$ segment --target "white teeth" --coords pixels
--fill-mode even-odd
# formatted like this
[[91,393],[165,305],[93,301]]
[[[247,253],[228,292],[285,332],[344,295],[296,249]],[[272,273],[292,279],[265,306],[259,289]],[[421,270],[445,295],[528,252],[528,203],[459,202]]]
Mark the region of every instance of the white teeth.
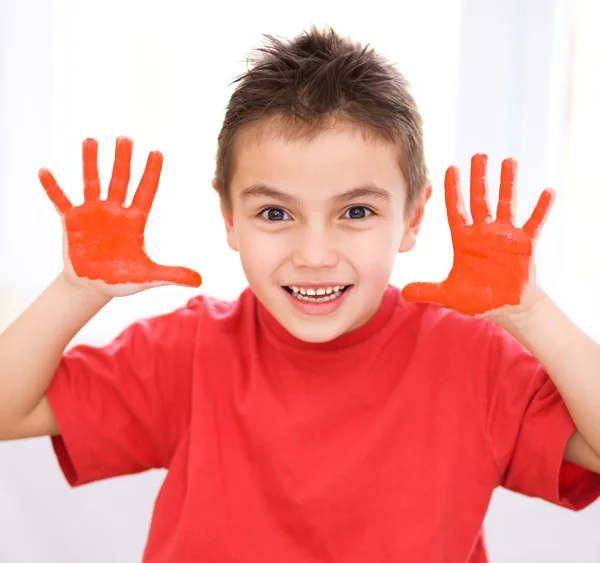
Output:
[[339,286],[335,286],[325,287],[316,289],[310,288],[304,288],[297,286],[288,286],[293,292],[302,294],[303,295],[308,295],[312,296],[317,295],[328,295],[338,291],[342,289],[347,286]]
[[301,295],[302,294],[297,294],[299,295],[294,296],[301,300],[316,303],[324,302],[329,301],[334,299],[338,296],[336,295],[324,296],[323,297],[315,298],[310,297]]
[[325,288],[320,288],[316,289],[310,288],[305,289],[297,286],[288,286],[292,291],[293,297],[308,302],[317,303],[329,301],[335,299],[341,295],[342,291],[346,286],[336,286]]

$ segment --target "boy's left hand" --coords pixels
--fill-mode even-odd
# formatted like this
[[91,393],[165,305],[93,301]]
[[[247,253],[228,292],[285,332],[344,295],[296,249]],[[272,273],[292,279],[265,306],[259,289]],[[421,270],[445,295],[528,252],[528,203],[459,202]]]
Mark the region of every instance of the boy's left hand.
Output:
[[515,192],[514,188],[518,163],[513,159],[503,160],[496,220],[492,220],[487,199],[486,175],[487,155],[477,154],[472,158],[470,189],[472,224],[468,222],[460,189],[458,169],[454,166],[448,169],[445,178],[445,196],[447,211],[454,251],[454,262],[447,279],[438,283],[409,283],[403,290],[403,296],[409,301],[433,302],[468,315],[483,315],[493,317],[492,311],[526,312],[534,303],[537,289],[533,256],[536,239],[554,201],[555,193],[551,188],[543,191],[529,220],[520,228],[514,227]]

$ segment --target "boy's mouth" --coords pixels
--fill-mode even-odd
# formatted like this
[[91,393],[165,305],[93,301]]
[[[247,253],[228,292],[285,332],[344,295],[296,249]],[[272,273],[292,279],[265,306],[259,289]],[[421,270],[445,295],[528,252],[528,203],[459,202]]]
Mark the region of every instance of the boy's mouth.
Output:
[[341,285],[314,287],[293,286],[282,286],[293,297],[301,301],[312,303],[325,303],[339,298],[352,285]]

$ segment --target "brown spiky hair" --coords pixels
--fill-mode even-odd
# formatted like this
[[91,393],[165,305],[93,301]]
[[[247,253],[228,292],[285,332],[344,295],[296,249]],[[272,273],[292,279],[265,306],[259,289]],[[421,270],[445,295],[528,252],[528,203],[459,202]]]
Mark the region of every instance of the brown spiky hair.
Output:
[[218,137],[215,178],[217,191],[226,208],[231,208],[230,185],[234,170],[236,141],[242,130],[259,132],[259,127],[270,121],[269,135],[275,133],[290,139],[309,138],[339,122],[356,126],[367,137],[387,140],[398,145],[398,163],[408,185],[406,208],[408,212],[426,185],[428,174],[424,155],[422,119],[406,79],[393,64],[369,47],[340,36],[331,27],[320,30],[313,27],[289,41],[265,35],[265,45],[255,49],[248,57],[248,70],[231,83],[237,85],[228,103],[221,131]]

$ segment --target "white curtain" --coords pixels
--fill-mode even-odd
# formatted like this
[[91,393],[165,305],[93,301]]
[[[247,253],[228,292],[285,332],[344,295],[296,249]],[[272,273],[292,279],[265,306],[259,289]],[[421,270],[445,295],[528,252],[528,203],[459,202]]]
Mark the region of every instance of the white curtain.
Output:
[[560,265],[560,296],[565,307],[576,321],[591,335],[600,341],[600,171],[598,167],[600,150],[600,36],[597,31],[600,18],[600,4],[595,0],[577,0],[573,5],[572,24],[571,67],[566,134],[564,141],[565,167],[565,178],[560,244],[555,258]]
[[[0,330],[36,296],[60,269],[60,222],[36,178],[37,168],[48,165],[73,203],[81,201],[81,141],[90,135],[100,142],[99,167],[104,189],[111,171],[115,137],[124,133],[133,139],[132,188],[138,183],[148,151],[159,148],[165,157],[162,179],[146,230],[147,250],[155,261],[192,267],[203,275],[202,293],[234,299],[246,284],[237,256],[227,248],[216,199],[210,184],[214,167],[215,143],[230,90],[229,82],[244,69],[244,56],[266,33],[290,37],[312,24],[326,24],[372,45],[397,63],[409,79],[425,120],[426,149],[434,189],[416,250],[399,258],[391,281],[401,286],[409,280],[442,280],[450,267],[452,256],[443,200],[443,177],[446,166],[458,163],[466,180],[471,154],[483,151],[490,155],[490,189],[496,190],[501,158],[512,155],[520,161],[519,219],[524,220],[543,186],[554,185],[560,194],[538,250],[541,282],[588,327],[597,327],[578,305],[597,300],[590,284],[576,304],[562,288],[589,270],[585,256],[556,250],[563,239],[564,185],[569,184],[569,203],[593,196],[593,172],[584,175],[577,197],[572,190],[574,156],[570,156],[567,183],[563,174],[569,36],[567,0],[464,1],[458,0],[373,0],[368,3],[337,0],[290,3],[271,0],[221,3],[64,0],[1,1],[0,10]],[[0,444],[0,563],[139,561],[144,544],[154,499],[165,474],[154,472],[90,485],[73,491],[64,483],[46,439]],[[599,561],[600,547],[594,531],[600,522],[597,507],[576,516],[543,503],[498,491],[494,498],[486,526],[493,561]],[[191,297],[190,289],[159,288],[110,304],[75,339],[101,345],[134,319],[170,310]],[[569,231],[574,243],[590,237],[591,229]],[[578,139],[575,112],[571,112],[570,139]],[[559,525],[563,531],[547,543],[546,534]],[[588,57],[578,73],[584,77],[593,63]],[[590,118],[585,112],[578,116],[580,125]],[[564,272],[567,255],[570,274]],[[586,111],[597,111],[590,102]]]

